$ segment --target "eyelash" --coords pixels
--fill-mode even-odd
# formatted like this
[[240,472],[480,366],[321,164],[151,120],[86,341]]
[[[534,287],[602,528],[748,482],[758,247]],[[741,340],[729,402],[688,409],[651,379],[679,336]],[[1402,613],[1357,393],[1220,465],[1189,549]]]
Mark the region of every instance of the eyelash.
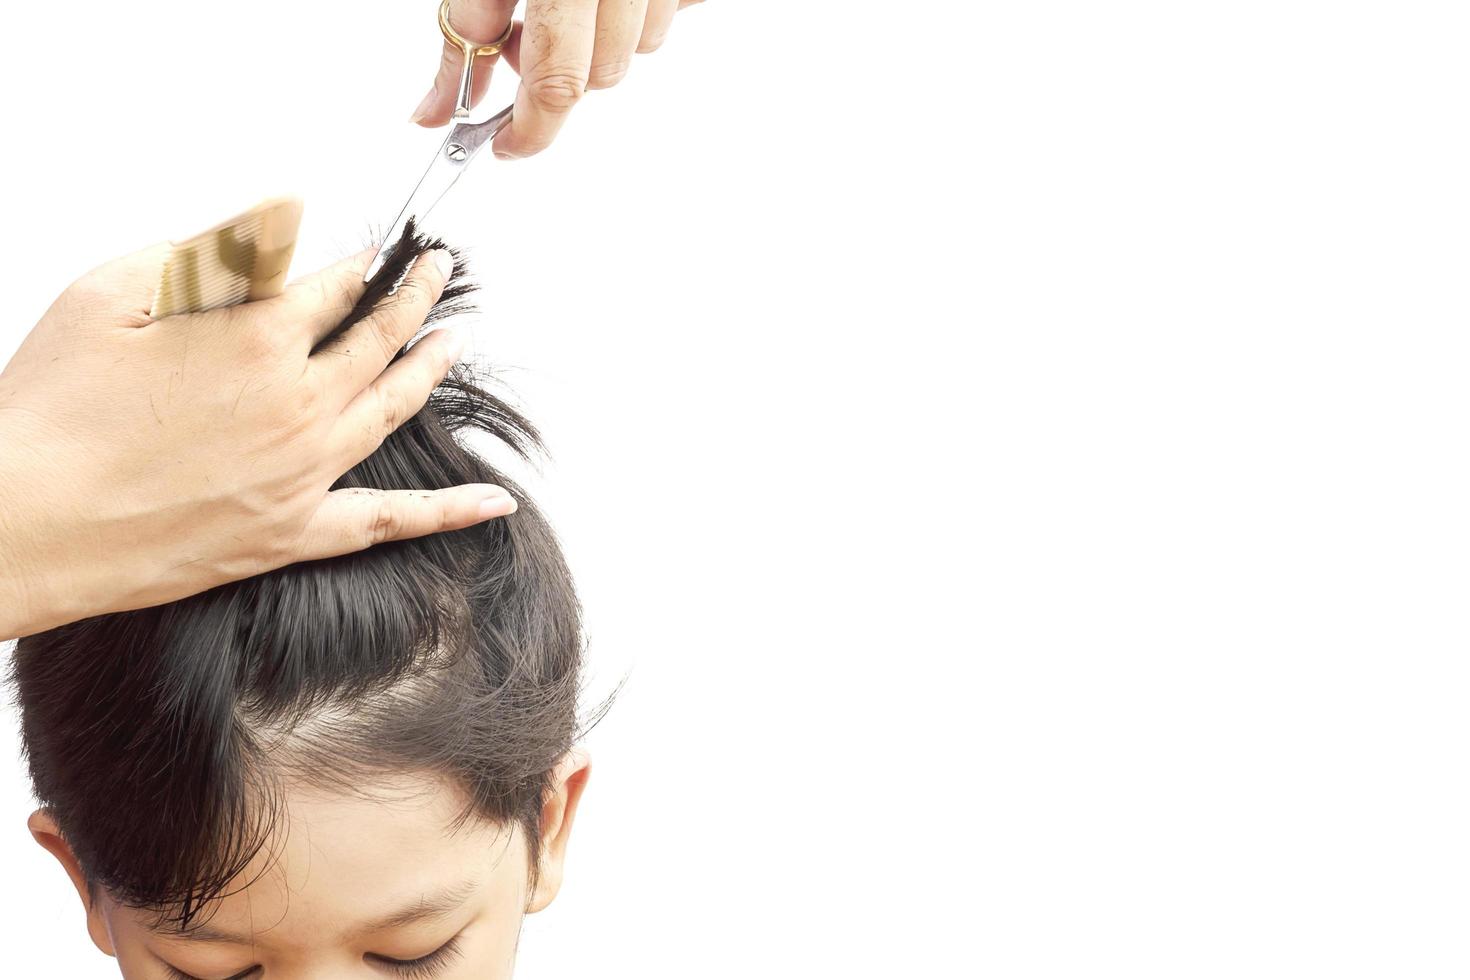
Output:
[[460,955],[459,937],[455,936],[445,943],[438,949],[422,957],[409,961],[395,960],[375,956],[376,961],[388,967],[398,975],[411,980],[432,980],[454,958]]
[[[170,973],[171,980],[199,980],[199,978],[194,977],[170,965],[164,964]],[[254,966],[227,979],[228,980],[246,980],[254,974],[258,968]]]
[[[459,940],[457,935],[431,953],[413,960],[403,961],[372,955],[374,961],[381,964],[407,980],[432,980],[454,958],[460,955]],[[200,980],[171,966],[167,966],[173,980]],[[227,980],[246,980],[259,968],[253,967],[236,975]]]

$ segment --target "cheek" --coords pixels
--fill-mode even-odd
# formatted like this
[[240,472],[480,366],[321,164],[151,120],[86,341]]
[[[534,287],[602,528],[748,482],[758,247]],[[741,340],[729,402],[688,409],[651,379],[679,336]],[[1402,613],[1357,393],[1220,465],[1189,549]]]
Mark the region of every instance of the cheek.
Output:
[[112,938],[115,957],[122,976],[127,980],[164,980],[167,976],[166,971],[150,953],[144,941],[140,930],[123,916],[111,915],[105,917],[108,930]]
[[464,955],[454,961],[452,968],[445,973],[445,980],[511,980],[523,916],[515,915],[483,920],[466,929],[459,943]]
[[[134,917],[135,913],[115,909],[103,918],[113,942],[114,955],[123,980],[172,980],[172,975],[152,951],[156,946],[156,942],[150,947],[150,932]],[[193,962],[207,962],[207,959]]]
[[493,862],[489,870],[491,889],[484,911],[461,934],[460,947],[464,955],[455,961],[451,970],[446,972],[444,980],[511,980],[522,927],[526,917],[524,911],[528,897],[525,879],[519,869],[525,867],[525,854],[512,855],[502,863]]

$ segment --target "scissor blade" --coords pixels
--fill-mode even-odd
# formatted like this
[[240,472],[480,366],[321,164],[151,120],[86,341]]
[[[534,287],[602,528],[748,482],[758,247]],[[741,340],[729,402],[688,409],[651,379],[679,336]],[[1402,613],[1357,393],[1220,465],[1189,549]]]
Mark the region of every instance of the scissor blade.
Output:
[[419,225],[479,152],[511,118],[513,107],[508,107],[485,121],[471,124],[463,123],[454,126],[439,149],[426,172],[386,235],[364,277],[364,282],[371,281],[382,268],[393,249],[402,241],[409,221]]
[[445,155],[454,138],[451,133],[385,236],[364,277],[364,282],[371,281],[380,271],[391,253],[402,241],[410,221],[420,225],[432,208],[454,183],[463,169],[463,161],[458,162],[448,159]]

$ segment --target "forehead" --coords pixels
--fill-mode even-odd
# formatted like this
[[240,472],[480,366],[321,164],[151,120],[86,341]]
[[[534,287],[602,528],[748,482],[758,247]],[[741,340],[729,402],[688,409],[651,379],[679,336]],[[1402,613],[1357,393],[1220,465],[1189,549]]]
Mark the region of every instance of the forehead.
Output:
[[[327,943],[349,940],[356,930],[431,897],[449,897],[479,906],[498,905],[508,915],[519,915],[526,902],[529,857],[521,829],[475,818],[463,819],[464,797],[444,781],[426,777],[389,777],[348,795],[295,785],[286,789],[283,818],[272,843],[232,885],[226,897],[206,915],[201,932],[249,936],[258,946],[281,949],[318,948]],[[175,937],[164,927],[159,934]]]

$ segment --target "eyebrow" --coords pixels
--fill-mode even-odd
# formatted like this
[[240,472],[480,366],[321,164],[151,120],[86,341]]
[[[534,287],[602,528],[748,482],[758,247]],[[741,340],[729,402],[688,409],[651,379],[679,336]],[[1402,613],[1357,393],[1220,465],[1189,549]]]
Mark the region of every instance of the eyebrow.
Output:
[[478,882],[472,879],[430,895],[426,895],[403,907],[370,923],[362,932],[381,931],[429,919],[440,918],[460,908],[478,888]]
[[[367,933],[382,931],[426,920],[442,917],[460,908],[478,888],[478,881],[471,879],[434,893],[426,894],[394,911],[357,928],[354,932]],[[169,933],[169,937],[196,942],[253,945],[254,939],[217,929],[206,924]]]

